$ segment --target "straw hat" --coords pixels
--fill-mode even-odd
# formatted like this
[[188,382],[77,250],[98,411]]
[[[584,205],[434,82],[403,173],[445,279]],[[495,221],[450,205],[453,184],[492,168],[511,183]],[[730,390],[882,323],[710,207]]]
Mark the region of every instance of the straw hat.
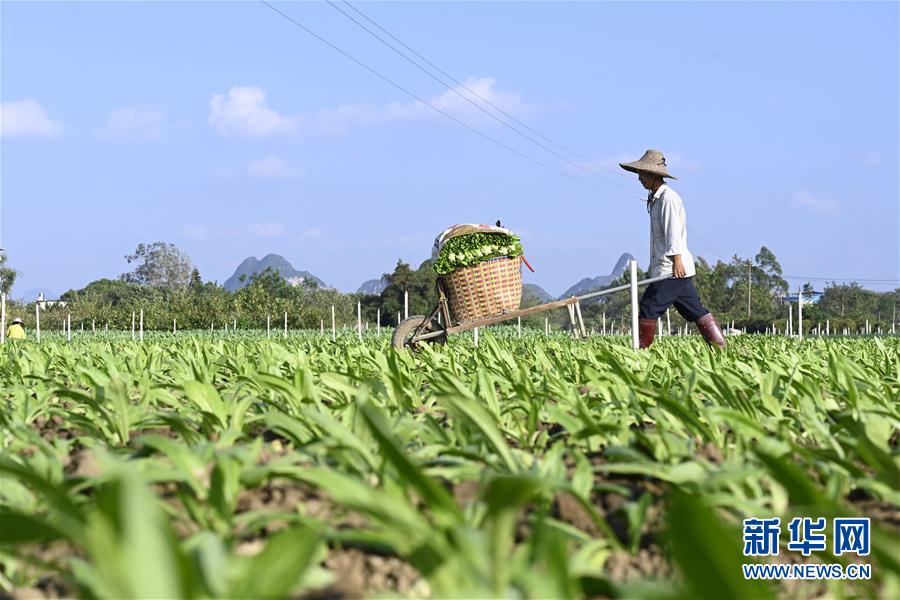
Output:
[[18,317],[15,317],[11,322],[11,324],[19,324],[24,325],[24,322],[22,318]]
[[627,163],[620,163],[620,166],[625,170],[637,173],[645,172],[673,179],[678,179],[667,172],[665,156],[658,150],[648,149],[638,161]]

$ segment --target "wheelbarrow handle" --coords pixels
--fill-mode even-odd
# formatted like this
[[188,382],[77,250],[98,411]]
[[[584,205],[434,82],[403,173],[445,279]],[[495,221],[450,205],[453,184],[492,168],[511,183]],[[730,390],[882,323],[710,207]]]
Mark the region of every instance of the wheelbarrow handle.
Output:
[[527,260],[523,254],[521,257],[522,262],[527,266],[527,268],[532,272],[536,272]]

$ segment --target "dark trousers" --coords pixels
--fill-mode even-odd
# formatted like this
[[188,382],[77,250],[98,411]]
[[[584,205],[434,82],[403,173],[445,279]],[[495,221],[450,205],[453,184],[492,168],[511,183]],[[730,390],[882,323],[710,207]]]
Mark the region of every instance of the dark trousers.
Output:
[[672,305],[684,319],[690,322],[695,321],[709,312],[701,303],[698,293],[693,283],[692,277],[678,279],[674,278],[653,283],[648,285],[643,294],[639,306],[639,317],[649,319],[657,319]]

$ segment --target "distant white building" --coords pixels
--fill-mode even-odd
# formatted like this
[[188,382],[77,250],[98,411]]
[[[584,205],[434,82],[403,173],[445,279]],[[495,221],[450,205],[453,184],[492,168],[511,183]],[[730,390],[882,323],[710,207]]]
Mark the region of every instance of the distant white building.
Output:
[[[814,291],[812,292],[803,294],[803,304],[818,304],[825,293]],[[795,293],[784,296],[782,300],[783,303],[798,303],[798,294]]]
[[59,300],[45,300],[43,292],[41,292],[36,302],[40,310],[45,310],[56,306],[63,307],[67,307],[67,302]]

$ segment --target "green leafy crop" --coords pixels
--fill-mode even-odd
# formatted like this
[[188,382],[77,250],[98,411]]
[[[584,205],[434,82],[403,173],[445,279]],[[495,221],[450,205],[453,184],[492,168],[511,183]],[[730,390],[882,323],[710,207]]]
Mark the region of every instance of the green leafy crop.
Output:
[[452,238],[445,243],[441,249],[440,255],[434,265],[435,272],[439,275],[444,275],[452,272],[460,268],[472,266],[491,259],[501,257],[509,257],[513,258],[523,255],[523,250],[520,240],[517,236],[499,233],[473,233]]
[[[900,500],[900,338],[734,336],[726,353],[710,353],[699,335],[664,336],[647,351],[634,351],[625,336],[594,336],[577,342],[564,333],[503,326],[488,328],[474,347],[471,334],[459,334],[415,354],[394,351],[387,334],[297,331],[275,340],[264,331],[149,333],[141,343],[125,332],[75,335],[70,343],[59,333],[0,346],[0,597],[52,595],[91,598],[279,598],[337,596],[430,598],[900,598],[896,513]],[[745,580],[741,571],[743,519],[780,517],[782,525],[797,517],[871,517],[871,580],[761,582]],[[803,557],[787,548],[787,526],[783,525],[778,561],[847,562],[829,552]]]

